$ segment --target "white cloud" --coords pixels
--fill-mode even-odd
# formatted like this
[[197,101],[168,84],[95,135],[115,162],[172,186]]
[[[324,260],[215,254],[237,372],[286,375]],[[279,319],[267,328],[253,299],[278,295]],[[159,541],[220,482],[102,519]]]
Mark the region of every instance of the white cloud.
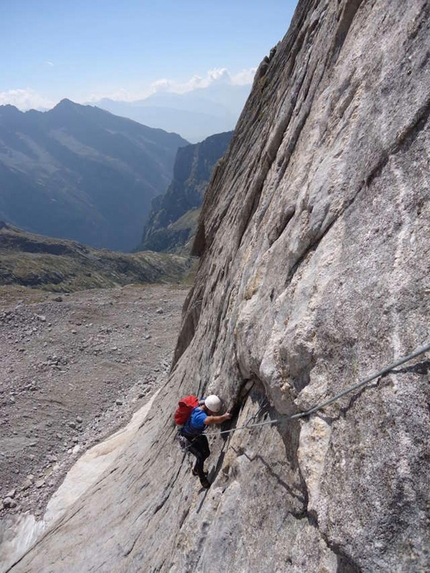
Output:
[[155,92],[172,91],[172,88],[174,88],[174,84],[175,83],[170,80],[166,79],[159,79],[151,84],[150,92],[153,93]]
[[248,70],[243,70],[232,77],[232,83],[235,85],[251,85],[253,82],[254,78],[257,68],[252,68]]
[[54,63],[51,61],[46,61],[45,64],[50,67],[54,67]]
[[[256,68],[241,71],[233,75],[225,68],[216,68],[208,71],[203,77],[196,75],[183,82],[162,78],[155,81],[145,90],[129,91],[125,89],[121,89],[111,92],[94,92],[87,98],[77,98],[84,102],[92,103],[107,98],[117,101],[126,101],[130,102],[143,99],[154,93],[159,92],[186,93],[196,89],[208,87],[213,84],[222,85],[248,85],[252,84]],[[59,101],[53,101],[41,95],[31,88],[25,89],[14,89],[0,92],[0,105],[11,104],[23,111],[31,109],[52,109]],[[54,66],[52,62],[46,60],[45,65]]]
[[196,89],[208,87],[215,84],[220,85],[251,85],[255,74],[256,68],[241,71],[233,75],[225,68],[216,68],[210,70],[203,76],[194,75],[189,79],[183,82],[167,79],[169,78],[161,78],[151,83],[149,87],[144,88],[140,90],[127,90],[122,88],[114,91],[101,91],[94,92],[88,97],[80,100],[84,103],[95,103],[105,98],[117,101],[122,101],[131,102],[147,98],[151,94],[163,92],[176,93],[180,94],[192,91]]
[[151,89],[152,93],[163,91],[178,93],[185,93],[200,88],[205,88],[214,84],[241,85],[245,85],[252,84],[253,79],[255,74],[256,68],[252,68],[248,70],[244,70],[232,76],[226,68],[216,68],[208,71],[204,77],[196,75],[185,82],[177,82],[164,78],[156,81],[151,84]]
[[26,89],[17,89],[0,92],[0,105],[10,104],[15,106],[19,109],[23,111],[31,109],[42,109],[51,108],[56,104],[29,88]]

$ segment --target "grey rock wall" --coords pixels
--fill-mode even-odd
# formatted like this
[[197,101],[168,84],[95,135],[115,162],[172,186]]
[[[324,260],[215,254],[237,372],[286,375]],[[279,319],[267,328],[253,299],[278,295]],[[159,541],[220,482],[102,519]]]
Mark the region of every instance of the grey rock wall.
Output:
[[[300,2],[288,34],[261,66],[225,160],[215,173],[205,199],[194,249],[202,258],[193,289],[187,300],[172,374],[139,437],[86,498],[78,501],[63,521],[17,564],[13,571],[81,571],[316,572],[419,572],[429,570],[429,359],[424,355],[306,419],[291,421],[288,416],[333,395],[429,341],[430,290],[429,255],[429,3],[424,0],[307,0]],[[235,414],[231,427],[276,419],[278,423],[225,435],[211,434],[210,490],[202,491],[190,472],[191,462],[175,447],[171,414],[180,395],[218,392]]]

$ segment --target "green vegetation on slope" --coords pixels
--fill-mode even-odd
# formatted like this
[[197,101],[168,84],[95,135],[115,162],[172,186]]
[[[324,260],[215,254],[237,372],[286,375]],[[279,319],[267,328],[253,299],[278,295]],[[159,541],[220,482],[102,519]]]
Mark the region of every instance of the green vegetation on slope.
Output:
[[181,282],[191,270],[192,264],[189,258],[161,253],[143,252],[132,254],[124,254],[102,250],[98,250],[76,242],[59,239],[53,239],[26,233],[16,228],[0,222],[0,285],[19,285],[52,291],[69,292],[86,289],[111,287],[133,283]]

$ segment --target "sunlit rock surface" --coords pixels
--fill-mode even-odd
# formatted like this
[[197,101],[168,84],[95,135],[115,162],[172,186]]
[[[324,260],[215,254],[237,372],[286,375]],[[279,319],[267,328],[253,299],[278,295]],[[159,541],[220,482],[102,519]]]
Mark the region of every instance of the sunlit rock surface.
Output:
[[[289,421],[289,415],[320,402],[428,342],[430,306],[429,207],[429,4],[424,0],[309,0],[300,2],[287,36],[261,65],[231,145],[207,192],[194,251],[202,256],[194,287],[187,301],[172,374],[140,432],[106,474],[12,570],[22,572],[196,571],[201,572],[415,572],[429,570],[429,359],[424,355],[303,421]],[[191,462],[177,449],[171,417],[180,395],[218,392],[235,414],[231,427],[274,419],[279,423],[211,437],[210,490],[202,491],[190,472]]]

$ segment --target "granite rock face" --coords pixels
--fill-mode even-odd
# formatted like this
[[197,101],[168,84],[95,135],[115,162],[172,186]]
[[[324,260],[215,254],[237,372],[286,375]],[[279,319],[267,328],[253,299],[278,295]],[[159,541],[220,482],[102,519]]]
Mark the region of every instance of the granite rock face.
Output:
[[[202,257],[194,286],[187,299],[172,374],[136,440],[96,486],[11,571],[116,571],[339,572],[417,572],[429,570],[429,359],[424,355],[306,419],[291,421],[288,416],[332,396],[429,341],[430,294],[429,109],[429,3],[424,0],[301,0],[287,35],[262,63],[229,149],[206,194],[194,249]],[[210,490],[203,492],[191,474],[191,461],[175,446],[171,415],[180,396],[190,393],[219,393],[234,414],[230,428],[277,419],[277,423],[228,434],[211,431]]]

